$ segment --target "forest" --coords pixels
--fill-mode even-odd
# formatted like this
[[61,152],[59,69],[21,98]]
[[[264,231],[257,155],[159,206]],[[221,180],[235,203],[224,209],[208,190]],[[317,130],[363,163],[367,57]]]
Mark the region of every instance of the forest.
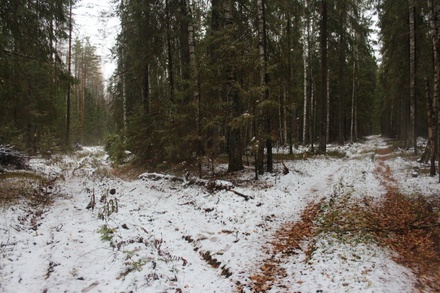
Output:
[[[93,37],[82,37],[78,30],[81,16],[77,9],[89,5],[87,0],[2,0],[0,7],[0,231],[0,292],[379,292],[440,292],[440,161],[438,157],[440,134],[440,0],[109,0],[111,11],[100,12],[101,22],[116,18],[120,24],[111,51],[114,70],[103,73],[104,55]],[[90,9],[100,9],[97,1]]]
[[133,164],[161,169],[183,162],[199,167],[206,161],[227,160],[229,172],[243,169],[245,157],[255,163],[255,175],[273,171],[273,147],[283,147],[291,151],[300,145],[308,146],[311,153],[326,154],[326,145],[333,143],[341,145],[354,142],[369,134],[380,134],[398,140],[407,148],[414,148],[418,136],[428,137],[431,145],[438,145],[436,129],[439,99],[440,4],[433,0],[415,1],[365,0],[276,0],[272,1],[190,0],[169,1],[123,0],[114,2],[121,26],[113,51],[116,69],[106,84],[103,78],[99,56],[88,38],[72,38],[72,27],[76,23],[71,9],[82,1],[64,0],[28,1],[15,0],[5,2],[0,9],[0,124],[0,143],[12,145],[31,154],[45,154],[70,150],[76,145],[104,145],[117,164],[124,161],[129,150]]

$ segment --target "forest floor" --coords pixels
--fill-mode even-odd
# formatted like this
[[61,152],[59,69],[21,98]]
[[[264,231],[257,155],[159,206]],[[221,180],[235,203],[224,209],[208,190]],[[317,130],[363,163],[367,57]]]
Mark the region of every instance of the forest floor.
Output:
[[[380,136],[370,136],[364,142],[343,146],[329,146],[329,156],[313,156],[305,160],[280,160],[275,163],[275,173],[262,176],[255,182],[252,166],[232,175],[225,173],[226,166],[218,163],[215,172],[225,175],[215,181],[167,174],[145,173],[130,179],[111,167],[102,148],[87,148],[68,156],[54,156],[49,159],[35,158],[30,161],[31,171],[8,171],[0,174],[0,292],[440,292],[440,187],[437,176],[429,177],[429,166],[415,162],[417,158]],[[289,169],[289,174],[283,174],[283,164]],[[278,158],[286,157],[280,148]],[[298,149],[298,157],[307,150]]]

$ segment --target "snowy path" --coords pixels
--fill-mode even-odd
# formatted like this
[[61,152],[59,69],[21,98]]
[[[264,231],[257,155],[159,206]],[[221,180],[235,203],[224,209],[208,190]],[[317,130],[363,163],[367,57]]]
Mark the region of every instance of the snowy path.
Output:
[[[377,137],[365,143],[342,150],[350,154],[346,159],[336,159],[320,157],[302,161],[285,162],[291,171],[288,175],[267,175],[254,184],[250,183],[236,186],[235,190],[254,198],[247,201],[233,193],[225,190],[211,194],[203,187],[191,186],[165,179],[148,179],[129,181],[102,175],[104,167],[95,163],[103,158],[92,155],[72,160],[68,158],[46,171],[64,175],[66,181],[58,181],[60,192],[53,205],[45,207],[36,230],[31,229],[30,220],[19,221],[27,215],[36,212],[25,204],[13,207],[3,207],[0,222],[1,256],[0,271],[0,292],[237,292],[239,284],[244,285],[244,291],[249,290],[250,277],[256,273],[265,259],[276,232],[284,223],[298,222],[306,206],[337,195],[350,193],[354,197],[381,197],[386,191],[373,173],[376,167],[372,151],[384,143]],[[370,245],[330,242],[325,238],[317,240],[313,258],[306,261],[301,253],[284,258],[280,264],[286,272],[285,278],[278,279],[272,292],[315,292],[320,289],[326,292],[411,292],[414,282],[411,272],[393,262],[387,253]],[[85,209],[93,193],[97,197],[94,211]],[[79,165],[83,166],[73,174],[72,170]]]
[[[285,292],[337,292],[411,292],[414,284],[414,277],[411,271],[393,262],[388,255],[379,248],[371,244],[355,243],[348,243],[341,241],[334,235],[320,235],[316,238],[302,241],[295,231],[299,232],[296,222],[288,222],[279,229],[277,233],[278,239],[274,241],[270,256],[265,260],[258,273],[251,277],[252,281],[242,288],[243,292],[252,291]],[[386,192],[386,188],[374,174],[378,166],[378,161],[374,160],[376,148],[386,148],[386,143],[382,141],[368,141],[366,145],[359,149],[358,153],[340,163],[323,168],[314,179],[315,183],[307,187],[310,195],[317,199],[336,200],[341,197],[359,198],[370,197],[380,198]],[[307,250],[307,245],[312,245],[314,250],[310,256]],[[299,227],[301,229],[308,229],[307,224]]]

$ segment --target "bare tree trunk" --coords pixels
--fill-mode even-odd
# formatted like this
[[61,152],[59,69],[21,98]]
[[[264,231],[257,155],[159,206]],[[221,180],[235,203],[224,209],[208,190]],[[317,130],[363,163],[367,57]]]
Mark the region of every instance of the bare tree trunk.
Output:
[[303,116],[303,137],[302,141],[304,146],[307,143],[308,123],[307,124],[308,113],[307,109],[308,105],[308,90],[307,92],[308,86],[308,81],[307,56],[305,56],[304,61],[304,97]]
[[310,111],[309,111],[311,118],[310,116],[309,136],[309,140],[311,145],[311,149],[314,153],[315,149],[314,144],[315,144],[316,118],[316,114],[317,104],[315,96],[315,82],[311,73],[310,74],[309,88],[310,102]]
[[[356,87],[354,75],[353,78],[352,90],[351,109],[351,115],[350,134],[350,143],[352,143],[354,142],[355,124],[355,89]],[[353,67],[353,74],[355,73],[355,64]]]
[[327,0],[321,0],[321,22],[320,35],[321,57],[321,85],[320,108],[321,112],[320,127],[320,138],[319,151],[324,154],[326,153],[327,121],[327,101],[326,103],[327,95],[327,73],[328,69],[327,62],[327,23],[328,21]]
[[[285,88],[283,96],[283,102],[282,113],[283,119],[282,123],[284,143],[286,144],[288,140],[289,134],[291,138],[292,128],[289,132],[288,121],[289,119],[287,111],[287,91]],[[292,141],[291,143],[291,139],[290,139],[289,143],[291,148]]]
[[149,85],[150,78],[149,65],[147,62],[145,63],[142,78],[142,101],[145,118],[148,114],[150,109],[149,105],[150,99],[150,83]]
[[82,56],[81,73],[81,88],[80,109],[80,143],[83,144],[84,142],[84,130],[85,110],[86,90],[86,85],[87,77],[86,79],[87,72],[86,59],[85,61],[86,55],[85,49],[84,48]]
[[[261,88],[260,103],[266,100],[268,100],[269,96],[268,83],[267,60],[266,35],[265,22],[265,4],[264,0],[257,0],[258,24],[259,47],[260,67],[260,82]],[[273,169],[272,147],[271,130],[271,123],[270,118],[266,109],[262,109],[259,126],[259,139],[258,162],[257,167],[261,175],[264,171],[262,167],[262,162],[264,155],[264,148],[266,145],[267,165],[267,171],[272,173]]]
[[[430,12],[430,17],[431,35],[433,44],[434,66],[434,94],[433,99],[434,105],[434,109],[437,120],[437,135],[436,150],[440,150],[439,146],[440,134],[440,121],[439,117],[440,99],[440,3],[437,1],[429,0],[428,4]],[[439,169],[440,170],[440,158],[438,161]],[[440,172],[439,173],[439,183],[440,181]]]
[[198,137],[197,148],[196,152],[197,152],[198,159],[199,177],[202,177],[202,172],[201,157],[203,154],[203,150],[201,124],[201,104],[200,87],[201,89],[199,74],[196,57],[194,32],[193,19],[192,12],[190,4],[190,0],[186,0],[186,3],[188,14],[187,16],[189,20],[188,23],[188,38],[190,61],[190,66],[191,78],[195,83],[193,92],[194,100],[196,104],[196,113],[195,117],[196,131]]
[[[228,142],[229,156],[228,171],[232,172],[242,170],[243,168],[242,157],[242,153],[241,136],[240,129],[236,126],[228,125]],[[233,60],[228,60],[227,92],[227,100],[230,104],[230,121],[236,118],[240,115],[240,102],[239,93],[236,87],[236,73],[233,65],[231,64]],[[224,0],[224,11],[225,15],[226,29],[233,25],[233,21],[232,10],[233,6],[232,4],[232,0]],[[235,40],[235,35],[232,36],[232,41]]]
[[[172,105],[175,101],[175,95],[174,74],[174,64],[172,56],[172,50],[171,29],[171,19],[170,14],[169,1],[165,0],[166,25],[167,31],[166,36],[167,44],[168,66],[168,77],[169,81],[170,97],[170,101]],[[173,111],[173,107],[171,107],[171,111]]]
[[[356,116],[355,114],[356,96],[357,76],[356,78],[357,70],[357,56],[356,47],[352,50],[354,50],[353,55],[353,63],[352,80],[353,78],[352,85],[352,89],[351,106],[351,110],[350,139],[350,143],[353,143],[356,138]],[[355,40],[356,38],[356,32],[355,30],[354,34]]]
[[416,66],[416,45],[415,22],[415,0],[410,0],[409,9],[409,14],[410,36],[410,125],[410,141],[412,141],[414,149],[414,154],[417,155],[417,150],[416,127]]
[[[69,147],[70,143],[70,125],[71,115],[70,117],[71,111],[71,82],[69,79],[67,86],[66,108],[66,139],[65,137],[66,142],[65,142],[67,147]],[[71,76],[72,54],[72,7],[73,5],[71,0],[69,3],[69,27],[68,60],[68,72],[69,76]]]
[[339,86],[338,109],[338,143],[343,146],[345,139],[344,111],[345,89],[345,81],[344,77],[345,73],[344,71],[345,67],[345,42],[344,33],[341,33],[339,41]]
[[[121,65],[122,69],[121,78],[122,89],[123,117],[123,131],[124,141],[125,141],[127,137],[128,127],[128,107],[126,91],[126,60],[124,44],[125,46],[124,42],[121,46],[122,46],[121,51]],[[128,0],[121,0],[121,3],[122,9],[125,9],[125,2]],[[124,38],[125,31],[125,27],[123,22],[122,25],[122,34]]]
[[433,118],[434,116],[433,106],[432,99],[430,93],[430,89],[428,77],[425,77],[425,87],[426,105],[428,125],[428,141],[427,146],[429,149],[430,172],[430,176],[435,176],[436,172],[435,160],[436,158],[436,146],[434,136],[434,131],[435,123]]
[[328,69],[327,79],[326,84],[327,82],[327,90],[326,101],[327,105],[326,120],[326,142],[329,142],[330,126],[330,95],[329,82],[330,84],[329,77],[329,71]]
[[123,128],[124,142],[127,135],[128,129],[128,107],[126,91],[126,68],[125,64],[126,60],[125,55],[125,51],[126,50],[122,49],[122,55],[121,53],[122,59],[122,71],[123,71],[121,75],[122,90],[123,110]]
[[286,94],[286,90],[284,86],[281,95],[279,95],[278,108],[278,123],[279,135],[278,144],[283,146],[285,145],[284,126],[284,103]]

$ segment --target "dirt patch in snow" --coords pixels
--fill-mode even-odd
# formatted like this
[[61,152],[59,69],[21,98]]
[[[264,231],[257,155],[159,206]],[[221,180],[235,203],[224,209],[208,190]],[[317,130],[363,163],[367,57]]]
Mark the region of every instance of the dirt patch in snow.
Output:
[[[275,281],[281,277],[284,278],[287,276],[284,270],[280,265],[280,259],[296,253],[297,250],[305,250],[306,254],[310,255],[311,251],[309,247],[304,248],[303,242],[308,239],[312,238],[316,235],[316,231],[314,222],[321,209],[321,202],[309,205],[302,214],[301,221],[291,223],[287,223],[280,228],[276,233],[273,241],[270,242],[271,247],[266,249],[266,254],[270,256],[266,259],[265,259],[263,264],[259,269],[260,272],[250,277],[251,282],[245,286],[252,288],[252,292],[265,292],[271,289]],[[244,292],[244,284],[238,284],[239,292]]]
[[383,202],[369,209],[367,216],[373,219],[376,240],[380,245],[390,248],[397,253],[393,259],[403,265],[412,269],[418,278],[418,282],[415,289],[421,292],[440,292],[440,199],[433,197],[428,197],[420,195],[404,195],[398,192],[397,187],[398,183],[393,177],[389,165],[382,161],[378,165],[376,171],[377,175],[382,181],[387,190]]

